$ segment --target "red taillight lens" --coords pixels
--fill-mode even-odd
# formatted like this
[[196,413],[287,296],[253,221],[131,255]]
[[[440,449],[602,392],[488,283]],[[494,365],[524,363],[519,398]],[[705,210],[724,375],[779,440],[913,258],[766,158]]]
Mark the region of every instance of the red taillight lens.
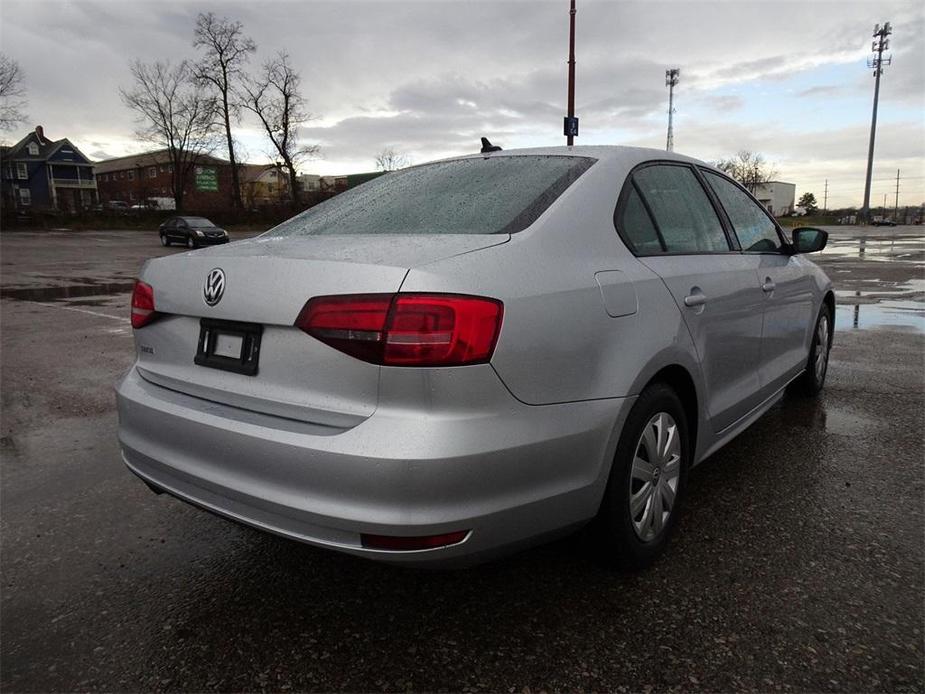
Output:
[[132,327],[136,329],[143,327],[155,319],[158,315],[155,310],[154,295],[153,288],[146,283],[136,279],[133,291],[131,306],[131,319]]
[[458,544],[467,538],[469,531],[465,530],[438,535],[409,537],[405,536],[392,536],[361,534],[361,543],[364,548],[397,551],[409,551],[438,548]]
[[490,360],[501,328],[503,304],[495,299],[451,294],[408,294],[353,295],[317,297],[310,300],[302,310],[295,325],[325,343],[348,354],[373,363],[394,366],[455,366],[482,363]]

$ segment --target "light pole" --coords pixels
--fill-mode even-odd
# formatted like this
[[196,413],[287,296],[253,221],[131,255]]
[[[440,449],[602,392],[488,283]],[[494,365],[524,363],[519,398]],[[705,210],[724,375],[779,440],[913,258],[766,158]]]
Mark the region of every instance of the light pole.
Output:
[[575,80],[575,30],[576,4],[575,0],[570,0],[569,56],[568,63],[568,83],[567,106],[567,115],[564,119],[564,134],[567,139],[567,145],[572,146],[574,142],[574,137],[578,135],[578,119],[574,114]]
[[673,115],[674,111],[673,102],[673,89],[678,84],[680,73],[680,68],[673,68],[666,70],[665,75],[666,79],[665,83],[669,90],[668,125],[666,147],[666,151],[673,151]]
[[873,69],[873,74],[875,78],[875,89],[874,94],[867,166],[864,199],[861,215],[863,222],[870,223],[870,197],[872,177],[872,171],[880,84],[880,80],[883,70],[883,65],[891,65],[891,55],[883,59],[883,52],[889,48],[889,41],[887,37],[892,33],[891,24],[887,22],[881,27],[878,23],[874,29],[873,36],[872,51],[876,53],[875,57],[870,58],[867,63],[868,67]]

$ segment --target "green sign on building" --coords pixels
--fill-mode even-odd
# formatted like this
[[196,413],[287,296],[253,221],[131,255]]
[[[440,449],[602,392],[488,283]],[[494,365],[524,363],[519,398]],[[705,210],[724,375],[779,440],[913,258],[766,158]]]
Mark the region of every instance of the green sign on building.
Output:
[[196,187],[198,191],[218,192],[218,184],[218,179],[217,170],[213,167],[203,167],[197,166],[195,169],[195,177]]

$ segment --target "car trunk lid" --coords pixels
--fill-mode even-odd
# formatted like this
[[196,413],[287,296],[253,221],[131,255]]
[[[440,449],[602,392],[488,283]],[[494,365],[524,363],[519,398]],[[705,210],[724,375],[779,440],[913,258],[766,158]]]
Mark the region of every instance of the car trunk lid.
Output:
[[[425,236],[333,236],[290,238],[260,238],[149,261],[140,278],[153,287],[156,311],[164,316],[135,332],[139,373],[148,381],[199,398],[269,414],[338,427],[355,425],[374,412],[378,401],[379,367],[356,359],[327,346],[294,327],[295,318],[310,297],[336,294],[397,293],[409,268],[509,241],[509,235],[429,235]],[[203,318],[263,325],[256,376],[251,376],[194,364]],[[206,303],[203,287],[208,274],[218,267],[225,276],[223,297],[211,307]]]

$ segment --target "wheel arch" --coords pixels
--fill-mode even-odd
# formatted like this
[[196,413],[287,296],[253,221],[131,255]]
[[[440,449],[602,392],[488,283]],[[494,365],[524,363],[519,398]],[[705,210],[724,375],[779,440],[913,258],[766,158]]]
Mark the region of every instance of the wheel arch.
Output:
[[830,315],[834,322],[835,311],[836,305],[834,292],[830,289],[825,293],[822,304],[829,307]]
[[672,364],[662,368],[650,378],[645,387],[657,382],[663,383],[669,387],[678,395],[684,409],[688,425],[689,440],[689,452],[692,462],[697,450],[700,408],[697,389],[693,378],[688,369],[679,364]]

